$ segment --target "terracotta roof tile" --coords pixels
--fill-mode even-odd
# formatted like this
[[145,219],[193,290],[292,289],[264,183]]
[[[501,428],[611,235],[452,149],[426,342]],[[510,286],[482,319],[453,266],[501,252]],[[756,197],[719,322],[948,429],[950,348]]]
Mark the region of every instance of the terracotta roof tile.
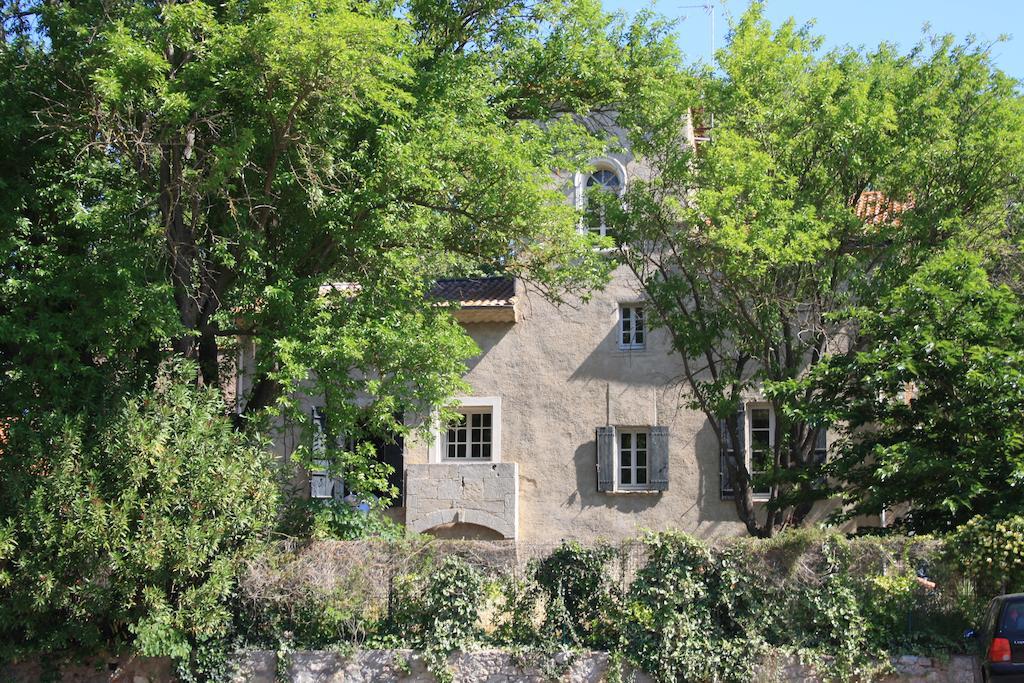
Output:
[[516,292],[515,282],[512,278],[496,277],[488,278],[474,278],[438,280],[431,291],[431,296],[443,300],[461,303],[463,307],[501,307],[514,305]]
[[892,223],[899,225],[899,215],[913,206],[912,201],[900,202],[889,199],[885,194],[879,191],[867,190],[862,192],[854,207],[856,215],[867,223],[874,224]]
[[339,292],[345,294],[353,295],[361,290],[361,284],[350,282],[335,282],[319,286],[319,296],[326,296],[334,292]]

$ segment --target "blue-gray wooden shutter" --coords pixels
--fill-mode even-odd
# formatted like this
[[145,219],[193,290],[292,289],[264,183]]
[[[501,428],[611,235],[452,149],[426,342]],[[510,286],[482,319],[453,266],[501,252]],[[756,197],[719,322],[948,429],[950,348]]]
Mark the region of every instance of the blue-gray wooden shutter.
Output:
[[310,498],[323,499],[332,497],[332,484],[328,470],[329,464],[325,457],[326,453],[326,441],[325,418],[321,408],[317,407],[311,410],[312,428],[312,442],[311,447],[312,457],[312,467],[310,473]]
[[824,463],[827,458],[827,427],[824,426],[819,428],[816,438],[814,457],[814,462],[819,465]]
[[667,426],[654,426],[650,428],[648,448],[648,464],[651,474],[649,481],[648,489],[656,491],[668,491],[669,457],[669,430]]
[[[735,495],[735,489],[728,463],[728,458],[734,451],[727,421],[723,418],[720,422],[721,439],[720,460],[720,495],[722,499],[732,499]],[[739,442],[734,452],[738,463],[744,461],[745,455],[745,412],[742,405],[737,412],[736,418]]]
[[598,491],[609,492],[614,490],[615,472],[615,453],[616,435],[614,426],[597,427],[596,434],[597,460],[597,485]]

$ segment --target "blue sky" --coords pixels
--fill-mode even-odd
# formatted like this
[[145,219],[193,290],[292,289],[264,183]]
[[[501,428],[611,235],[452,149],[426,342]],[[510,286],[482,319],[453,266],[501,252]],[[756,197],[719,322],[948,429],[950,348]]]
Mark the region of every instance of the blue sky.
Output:
[[[948,0],[766,0],[766,15],[775,25],[791,16],[801,23],[814,19],[816,33],[825,37],[827,47],[846,45],[874,47],[881,41],[895,42],[905,51],[922,37],[922,28],[927,22],[934,33],[952,33],[960,39],[972,33],[982,40],[990,41],[1004,34],[1011,35],[1011,41],[994,45],[993,56],[996,64],[1009,75],[1024,81],[1024,0],[975,0],[960,2]],[[719,0],[709,3],[704,0],[602,0],[607,10],[624,10],[628,15],[644,8],[652,8],[660,14],[682,20],[677,27],[680,45],[689,59],[709,59],[711,40],[711,21],[707,10],[685,6],[714,4],[716,47],[722,47],[728,28],[727,16],[739,16],[748,5],[747,0]]]

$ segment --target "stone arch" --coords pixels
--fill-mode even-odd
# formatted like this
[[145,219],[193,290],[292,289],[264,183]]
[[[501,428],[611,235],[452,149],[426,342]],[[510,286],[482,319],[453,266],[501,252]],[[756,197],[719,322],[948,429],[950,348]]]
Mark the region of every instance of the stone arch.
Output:
[[515,528],[509,521],[497,516],[481,510],[445,509],[443,510],[435,510],[416,519],[407,520],[407,528],[416,533],[425,533],[435,528],[462,524],[471,525],[488,529],[498,534],[505,539],[515,539]]
[[440,526],[436,526],[426,531],[425,533],[438,539],[447,540],[503,541],[507,540],[503,535],[491,528],[469,523],[460,522]]

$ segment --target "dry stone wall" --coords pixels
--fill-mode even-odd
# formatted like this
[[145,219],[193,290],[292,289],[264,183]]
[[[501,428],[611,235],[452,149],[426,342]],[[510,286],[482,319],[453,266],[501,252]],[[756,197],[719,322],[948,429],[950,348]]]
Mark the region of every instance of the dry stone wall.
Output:
[[[319,651],[295,651],[282,656],[281,662],[274,651],[249,651],[236,655],[235,683],[389,683],[436,683],[421,658],[410,650],[366,650],[349,654]],[[596,683],[607,680],[610,664],[607,652],[575,653],[551,658],[522,656],[499,649],[451,654],[449,665],[456,683],[540,683],[548,681],[562,681],[566,683]],[[66,683],[168,683],[174,681],[172,664],[166,659],[133,657],[120,660],[97,660],[94,664],[66,667],[60,680]],[[892,660],[896,672],[882,683],[975,683],[976,661],[973,657],[956,656],[946,661],[926,657],[904,656]],[[809,683],[823,679],[822,674],[792,659],[779,659],[762,665],[754,680],[758,683]],[[16,683],[28,683],[41,680],[43,671],[36,661],[0,668],[0,680]],[[625,668],[619,680],[632,680],[638,683],[653,683],[653,678]]]

